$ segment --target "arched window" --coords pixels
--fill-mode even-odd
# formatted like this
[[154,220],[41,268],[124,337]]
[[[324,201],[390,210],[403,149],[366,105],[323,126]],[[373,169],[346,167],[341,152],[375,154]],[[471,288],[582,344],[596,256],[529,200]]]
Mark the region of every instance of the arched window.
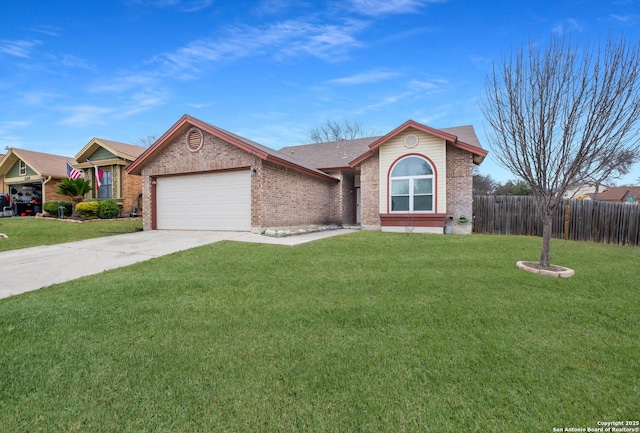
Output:
[[390,206],[391,212],[434,212],[434,195],[433,191],[434,175],[434,170],[428,161],[420,157],[414,156],[409,156],[398,161],[392,168],[390,178]]

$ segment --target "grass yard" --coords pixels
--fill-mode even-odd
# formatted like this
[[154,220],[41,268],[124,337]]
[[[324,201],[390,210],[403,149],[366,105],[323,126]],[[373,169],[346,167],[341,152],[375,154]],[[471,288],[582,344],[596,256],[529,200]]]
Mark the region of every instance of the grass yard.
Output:
[[552,262],[576,269],[576,276],[566,280],[543,277],[515,269],[515,260],[537,260],[541,239],[503,236],[441,236],[360,232],[294,247],[224,242],[190,250],[0,301],[0,432],[84,431],[89,432],[249,432],[294,431],[329,432],[552,432],[554,428],[597,427],[597,422],[640,419],[640,285],[637,280],[640,249],[552,240]]
[[130,233],[142,228],[142,221],[138,219],[98,220],[79,223],[71,220],[60,220],[36,218],[0,218],[0,232],[7,235],[8,239],[0,239],[0,252],[16,249],[42,245],[49,245],[117,234]]

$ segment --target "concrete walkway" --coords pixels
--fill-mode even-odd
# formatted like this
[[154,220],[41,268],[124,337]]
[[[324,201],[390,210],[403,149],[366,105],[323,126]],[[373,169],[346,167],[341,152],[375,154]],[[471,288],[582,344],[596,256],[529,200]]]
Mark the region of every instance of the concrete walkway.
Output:
[[297,245],[324,238],[350,233],[357,230],[341,229],[323,231],[288,237],[276,238],[245,232],[185,231],[170,231],[158,230],[111,236],[67,243],[13,250],[0,253],[0,299],[86,276],[121,267],[180,251],[225,240],[291,246]]

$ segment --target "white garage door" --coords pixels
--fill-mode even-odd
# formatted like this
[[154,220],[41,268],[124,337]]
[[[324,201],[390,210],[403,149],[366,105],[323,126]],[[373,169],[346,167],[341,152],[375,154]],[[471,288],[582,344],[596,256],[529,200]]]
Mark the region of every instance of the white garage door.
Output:
[[156,199],[157,229],[192,230],[214,230],[247,231],[251,230],[251,201],[250,174],[248,170],[200,174],[157,178],[156,189]]

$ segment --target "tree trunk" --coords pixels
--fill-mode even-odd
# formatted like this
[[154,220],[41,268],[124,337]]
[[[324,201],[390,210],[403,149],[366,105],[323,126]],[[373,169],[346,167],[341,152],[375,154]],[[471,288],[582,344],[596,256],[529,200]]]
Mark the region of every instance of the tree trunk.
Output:
[[599,194],[600,184],[601,183],[597,182],[595,184],[595,190],[593,195],[593,199],[594,201],[597,200],[598,194]]
[[550,245],[552,234],[552,227],[553,213],[549,213],[545,212],[543,215],[543,239],[541,252],[539,265],[542,267],[548,267],[550,264]]
[[84,201],[84,196],[74,196],[76,197],[72,197],[72,218],[76,219],[79,218],[79,214],[76,212],[76,208],[77,204],[83,201]]

